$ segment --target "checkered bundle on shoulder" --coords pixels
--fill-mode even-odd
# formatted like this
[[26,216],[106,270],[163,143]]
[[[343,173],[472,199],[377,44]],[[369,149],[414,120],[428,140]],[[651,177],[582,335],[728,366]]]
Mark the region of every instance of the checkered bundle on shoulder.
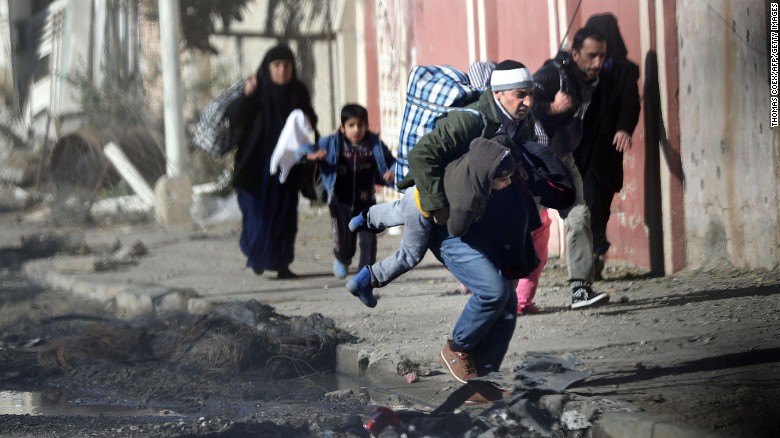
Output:
[[414,66],[410,74],[407,90],[405,109],[402,122],[395,170],[397,182],[402,180],[408,172],[408,154],[421,137],[433,129],[438,119],[448,112],[459,108],[477,100],[481,91],[470,85],[468,76],[463,72],[453,67],[446,65],[433,65],[431,66]]
[[193,140],[195,145],[213,157],[219,158],[234,148],[241,134],[241,128],[237,126],[231,127],[230,122],[225,116],[226,110],[232,102],[243,94],[245,81],[241,79],[233,84],[226,90],[206,105],[198,122]]

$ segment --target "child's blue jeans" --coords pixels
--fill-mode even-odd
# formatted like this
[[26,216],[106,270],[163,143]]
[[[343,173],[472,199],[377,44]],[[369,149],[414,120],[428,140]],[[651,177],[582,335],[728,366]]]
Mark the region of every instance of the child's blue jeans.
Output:
[[375,229],[387,228],[400,225],[404,225],[403,235],[398,249],[390,256],[370,266],[373,283],[377,287],[382,287],[413,268],[421,261],[427,250],[430,232],[433,223],[432,219],[425,218],[416,206],[414,194],[415,187],[407,188],[402,198],[396,201],[375,205],[370,208],[367,215],[368,228]]

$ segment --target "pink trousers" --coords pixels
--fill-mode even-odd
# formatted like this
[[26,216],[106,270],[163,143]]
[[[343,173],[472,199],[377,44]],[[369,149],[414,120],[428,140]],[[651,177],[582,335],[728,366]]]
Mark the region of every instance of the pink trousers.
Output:
[[533,241],[534,247],[540,262],[539,265],[528,277],[519,279],[516,289],[518,301],[518,312],[522,312],[525,306],[532,304],[537,288],[542,271],[548,260],[548,243],[550,235],[551,220],[547,213],[547,209],[541,209],[540,215],[542,226],[532,232]]

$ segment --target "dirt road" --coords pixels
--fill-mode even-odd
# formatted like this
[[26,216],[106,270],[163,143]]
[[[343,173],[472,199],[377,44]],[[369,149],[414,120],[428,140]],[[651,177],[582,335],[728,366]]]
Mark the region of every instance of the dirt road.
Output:
[[[404,398],[361,392],[358,384],[353,391],[330,392],[337,387],[297,369],[295,379],[270,379],[269,369],[283,372],[288,366],[267,367],[233,354],[212,354],[226,345],[226,334],[244,333],[235,312],[231,323],[194,314],[173,314],[153,319],[118,319],[116,303],[99,303],[74,294],[30,285],[18,272],[25,260],[52,254],[31,254],[8,247],[0,251],[2,279],[0,389],[43,393],[67,399],[69,405],[134,408],[144,415],[52,416],[0,415],[0,429],[5,436],[368,436],[362,425],[378,404],[403,406]],[[504,365],[509,376],[531,350],[578,356],[594,374],[562,395],[541,400],[548,412],[578,411],[591,421],[593,436],[641,436],[608,429],[626,422],[605,421],[612,415],[638,409],[694,431],[736,437],[777,437],[780,414],[780,277],[779,273],[730,271],[690,272],[663,278],[648,278],[633,270],[611,266],[597,287],[611,293],[610,305],[582,312],[568,310],[569,296],[563,267],[553,261],[543,275],[537,302],[544,310],[541,314],[521,317]],[[263,328],[273,327],[279,320],[327,327],[327,346],[335,340],[365,352],[372,362],[378,355],[394,360],[406,359],[424,373],[419,384],[410,385],[397,375],[396,392],[402,394],[416,388],[432,388],[416,397],[435,405],[458,387],[435,359],[467,297],[457,292],[457,283],[431,263],[379,291],[380,303],[374,311],[363,307],[342,290],[343,285],[329,276],[327,220],[304,218],[295,270],[311,270],[303,281],[284,283],[232,269],[224,279],[196,264],[169,263],[171,259],[200,251],[223,255],[229,266],[241,263],[231,232],[206,237],[190,233],[166,234],[137,265],[115,273],[99,273],[120,282],[122,277],[155,278],[160,285],[186,284],[245,304],[251,295],[274,308],[248,306]],[[470,411],[447,418],[456,430],[429,424],[440,436],[461,436],[472,427],[480,412]],[[516,420],[504,425],[505,436],[536,436]],[[393,249],[397,241],[383,235],[379,252]],[[553,436],[578,437],[584,431],[558,429]],[[404,423],[425,427],[411,412]],[[30,225],[29,232],[47,232],[44,226]],[[328,357],[320,368],[329,369]]]

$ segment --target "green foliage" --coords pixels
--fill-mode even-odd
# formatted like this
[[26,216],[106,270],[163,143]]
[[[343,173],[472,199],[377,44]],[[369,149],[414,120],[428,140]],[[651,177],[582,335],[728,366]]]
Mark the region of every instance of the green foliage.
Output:
[[[210,43],[210,38],[216,31],[216,20],[221,20],[223,29],[228,29],[234,21],[242,21],[244,12],[247,8],[246,4],[251,0],[180,0],[182,32],[186,49],[213,54],[219,54],[218,50]],[[159,21],[157,6],[158,0],[147,0],[147,18],[153,21]]]
[[128,183],[124,180],[120,180],[115,184],[109,185],[103,189],[100,193],[96,194],[98,199],[107,199],[119,197],[124,196],[133,195],[134,192]]

